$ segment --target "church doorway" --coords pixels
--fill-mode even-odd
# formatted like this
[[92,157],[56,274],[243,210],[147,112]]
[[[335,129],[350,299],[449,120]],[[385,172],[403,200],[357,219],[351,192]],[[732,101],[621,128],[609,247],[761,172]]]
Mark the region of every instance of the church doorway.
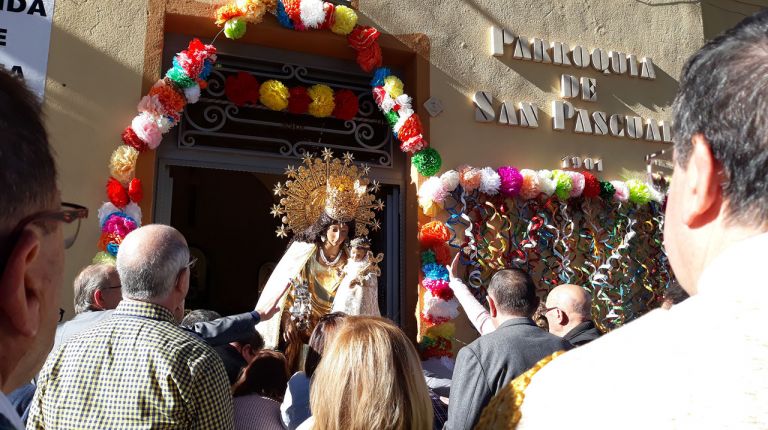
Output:
[[[276,237],[275,230],[281,223],[268,212],[277,199],[272,191],[276,183],[285,181],[284,170],[289,165],[298,166],[304,153],[317,154],[327,146],[339,157],[345,152],[353,153],[355,160],[370,165],[370,177],[383,184],[376,196],[384,201],[385,209],[377,215],[383,229],[370,235],[373,251],[385,253],[379,285],[379,304],[382,314],[401,324],[403,320],[404,250],[403,189],[407,172],[405,158],[397,148],[386,121],[376,108],[370,95],[369,78],[354,63],[294,52],[221,41],[218,64],[198,104],[188,106],[178,127],[168,134],[158,151],[154,220],[174,226],[183,233],[199,262],[193,275],[187,307],[212,309],[226,315],[252,309],[267,278],[287,247],[288,240]],[[234,106],[225,95],[225,79],[240,72],[249,73],[260,82],[277,78],[289,86],[322,83],[336,89],[347,88],[359,95],[360,111],[354,120],[348,121],[271,111],[259,105]],[[167,34],[163,58],[170,58],[188,42],[188,36]]]

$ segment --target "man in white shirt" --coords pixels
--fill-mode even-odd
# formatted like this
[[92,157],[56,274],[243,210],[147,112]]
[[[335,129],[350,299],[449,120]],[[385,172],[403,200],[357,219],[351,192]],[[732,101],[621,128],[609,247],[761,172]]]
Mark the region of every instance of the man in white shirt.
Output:
[[[690,59],[682,71],[680,89],[674,105],[675,141],[675,167],[667,205],[664,231],[667,254],[678,281],[692,297],[668,310],[658,309],[617,330],[551,361],[533,376],[526,389],[520,382],[515,391],[508,388],[488,410],[483,428],[508,427],[519,419],[518,429],[562,428],[689,429],[768,428],[768,332],[765,328],[765,316],[768,312],[768,278],[764,269],[768,246],[768,33],[768,11],[760,12],[707,44]],[[578,395],[561,398],[562,389],[578,387]],[[510,400],[522,398],[519,409]]]

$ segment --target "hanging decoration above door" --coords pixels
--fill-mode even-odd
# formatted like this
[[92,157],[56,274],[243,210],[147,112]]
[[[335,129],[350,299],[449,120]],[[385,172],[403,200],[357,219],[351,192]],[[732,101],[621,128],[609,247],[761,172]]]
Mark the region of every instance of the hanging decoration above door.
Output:
[[[114,264],[119,246],[125,236],[141,225],[141,211],[138,204],[142,194],[141,180],[135,177],[136,161],[140,152],[156,149],[162,141],[162,136],[178,123],[185,106],[197,102],[216,61],[216,46],[193,39],[186,50],[180,52],[173,58],[173,65],[141,100],[137,108],[138,114],[120,136],[123,143],[112,154],[109,165],[110,175],[106,187],[108,199],[99,210],[100,227],[102,232],[94,262]],[[380,33],[376,28],[357,24],[358,17],[353,9],[318,0],[239,0],[221,7],[216,11],[216,24],[223,27],[222,31],[229,39],[237,39],[245,34],[247,23],[259,24],[267,12],[274,14],[283,27],[298,31],[313,30],[329,30],[347,38],[350,47],[357,52],[356,61],[367,74],[375,71],[372,83],[374,99],[401,143],[401,149],[412,156],[412,162],[422,176],[431,176],[439,171],[441,160],[439,153],[430,147],[423,137],[421,121],[411,106],[411,99],[404,91],[403,82],[382,65],[382,53],[377,41]],[[309,101],[307,112],[316,116],[348,116],[351,109],[351,97],[342,91],[335,92],[321,85],[306,90]],[[263,83],[257,94],[252,91],[237,98],[240,103],[255,103],[258,99],[270,109],[291,109],[290,98],[295,95],[277,80]],[[306,100],[301,89],[296,91],[294,109],[299,110]]]

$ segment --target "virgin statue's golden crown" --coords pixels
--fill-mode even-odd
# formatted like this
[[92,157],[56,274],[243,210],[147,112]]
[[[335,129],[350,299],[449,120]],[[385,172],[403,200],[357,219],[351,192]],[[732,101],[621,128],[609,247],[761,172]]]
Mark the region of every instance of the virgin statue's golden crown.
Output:
[[319,158],[309,153],[305,153],[301,167],[287,166],[285,173],[288,179],[284,184],[278,183],[274,189],[274,194],[281,198],[279,204],[272,205],[271,214],[275,217],[281,218],[282,224],[276,231],[277,237],[287,237],[288,230],[294,233],[303,231],[314,224],[323,212],[337,222],[355,222],[355,236],[364,236],[369,233],[369,229],[378,230],[380,225],[373,212],[383,210],[384,205],[381,200],[375,200],[374,193],[379,190],[379,185],[375,180],[370,184],[367,175],[370,167],[364,165],[359,167],[353,163],[353,155],[348,152],[344,154],[343,160],[334,157],[330,148],[324,148]]

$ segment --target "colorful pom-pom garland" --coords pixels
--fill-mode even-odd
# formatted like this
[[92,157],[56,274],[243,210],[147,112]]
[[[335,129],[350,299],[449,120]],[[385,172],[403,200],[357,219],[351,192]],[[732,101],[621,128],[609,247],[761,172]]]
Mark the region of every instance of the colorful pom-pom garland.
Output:
[[[216,24],[223,27],[225,36],[232,39],[241,38],[245,33],[245,22],[257,24],[262,20],[265,12],[273,13],[280,25],[288,29],[299,31],[322,29],[347,37],[348,45],[357,52],[356,60],[361,69],[374,75],[371,83],[374,99],[387,120],[403,151],[413,156],[412,162],[421,176],[432,176],[440,170],[441,158],[436,150],[430,148],[424,137],[421,121],[411,106],[412,99],[404,91],[404,83],[387,68],[381,67],[383,62],[382,53],[378,40],[380,33],[376,28],[359,25],[357,13],[349,7],[319,0],[240,0],[220,7],[216,12]],[[270,86],[261,93],[262,103],[274,110],[288,110],[293,113],[308,112],[313,115],[323,117],[332,115],[338,118],[348,118],[352,109],[350,103],[339,107],[339,94],[335,98],[335,107],[326,92],[318,91],[308,92],[311,99],[307,106],[305,95],[301,91],[293,92],[284,87]],[[341,101],[352,102],[348,97],[343,96]],[[289,97],[297,97],[296,101],[290,103]],[[268,95],[265,102],[264,97],[265,91]]]
[[459,316],[459,305],[449,284],[449,274],[445,265],[449,263],[451,255],[447,242],[450,238],[450,232],[446,225],[439,221],[432,221],[421,226],[419,230],[419,242],[422,249],[421,258],[421,272],[422,302],[420,317],[420,338],[419,349],[423,359],[452,356],[452,340],[455,334],[455,326],[449,321]]
[[[403,82],[382,65],[382,53],[378,41],[381,32],[372,27],[358,25],[357,13],[352,8],[318,0],[238,0],[216,9],[216,22],[228,38],[237,39],[245,34],[248,24],[259,24],[266,12],[274,13],[282,26],[295,30],[324,29],[346,37],[351,48],[357,52],[357,62],[364,71],[375,74],[372,83],[374,98],[400,143],[403,151],[411,155],[413,165],[422,176],[432,176],[440,170],[441,157],[424,139],[421,121],[411,106],[412,99],[404,92]],[[172,66],[141,100],[137,108],[138,114],[121,134],[122,144],[113,154],[110,160],[110,176],[107,186],[108,204],[118,210],[133,207],[138,213],[134,214],[135,228],[140,225],[141,214],[137,204],[142,196],[141,184],[135,176],[135,167],[139,152],[156,149],[165,134],[180,121],[182,112],[186,105],[197,102],[216,61],[216,47],[193,38],[187,49],[173,57]],[[332,116],[342,119],[353,119],[359,109],[356,95],[348,90],[333,91],[326,86],[318,85],[304,91],[297,89],[292,91],[273,80],[255,86],[252,80],[239,75],[226,84],[236,87],[227,92],[227,97],[238,105],[260,102],[271,109],[310,114],[320,117]],[[114,237],[93,261],[112,261],[122,239]]]
[[[99,251],[92,261],[96,263],[113,264],[120,244],[126,235],[140,226],[141,212],[138,204],[144,196],[141,181],[135,177],[136,165],[139,153],[157,148],[165,134],[178,122],[186,105],[198,101],[201,89],[208,87],[205,81],[209,75],[216,60],[216,48],[211,45],[206,45],[194,38],[186,49],[176,55],[173,60],[173,65],[162,78],[153,85],[148,94],[141,99],[137,107],[138,113],[121,135],[122,144],[112,154],[109,164],[109,176],[106,186],[107,201],[99,210],[99,220],[102,231],[98,244]],[[255,2],[241,0],[237,2],[252,6]],[[222,15],[236,14],[233,10]]]
[[503,166],[495,170],[489,167],[478,169],[468,166],[462,166],[455,170],[449,170],[439,177],[432,177],[423,182],[418,191],[418,202],[424,213],[429,216],[434,216],[436,207],[442,207],[446,198],[460,185],[463,193],[471,193],[476,190],[488,196],[502,195],[510,198],[519,197],[525,200],[537,199],[542,196],[546,197],[555,196],[562,201],[578,198],[584,199],[601,198],[607,201],[628,202],[642,206],[652,201],[662,204],[664,200],[664,195],[645,182],[634,179],[626,181],[601,181],[589,171],[580,172],[557,170],[543,170],[535,171],[528,169],[519,170],[510,166]]
[[235,75],[228,76],[225,82],[225,94],[228,100],[237,106],[252,105],[259,103],[271,110],[278,111],[286,110],[293,114],[308,114],[318,118],[333,117],[344,120],[352,120],[357,116],[359,109],[359,99],[351,90],[343,89],[335,91],[326,85],[319,84],[308,87],[297,86],[289,88],[279,80],[270,80],[260,83],[249,73],[240,71]]

